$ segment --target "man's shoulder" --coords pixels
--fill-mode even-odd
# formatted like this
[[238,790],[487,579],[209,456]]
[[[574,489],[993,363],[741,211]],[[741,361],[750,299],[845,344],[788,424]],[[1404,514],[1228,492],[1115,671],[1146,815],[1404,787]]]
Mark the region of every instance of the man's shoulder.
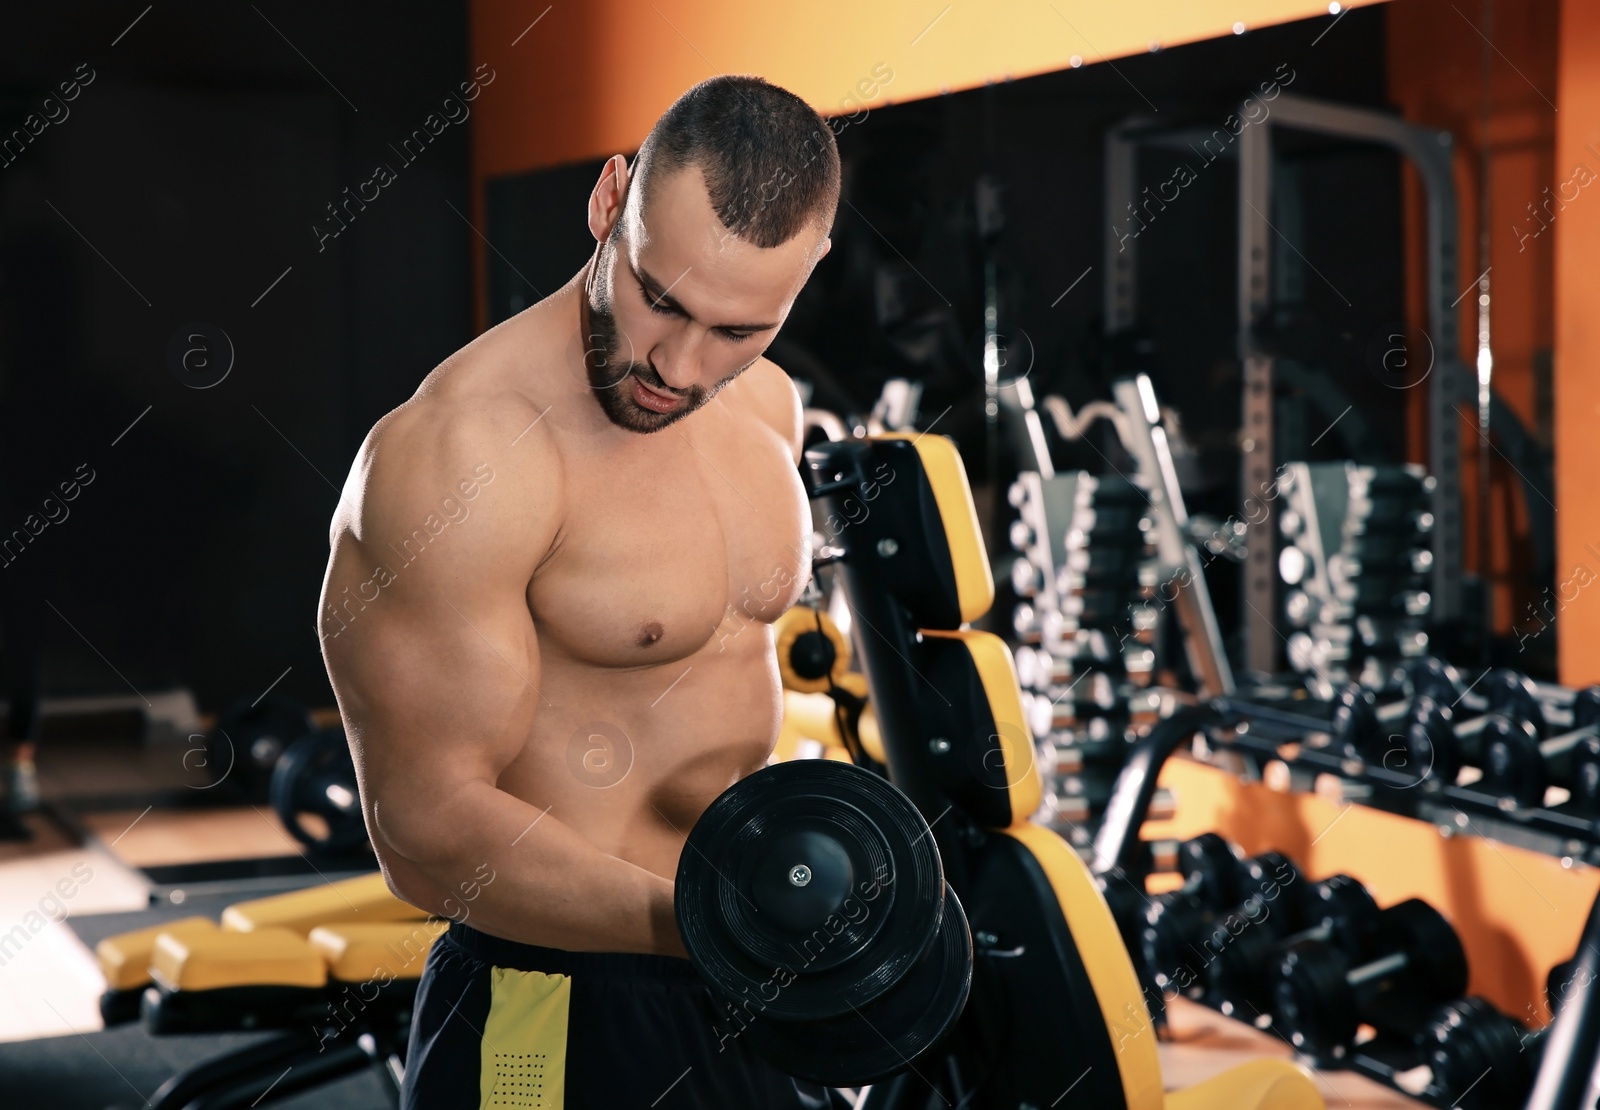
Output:
[[382,457],[413,474],[441,467],[447,470],[479,457],[510,467],[545,460],[550,444],[550,437],[528,434],[548,409],[526,391],[508,387],[421,392],[382,418],[370,432],[362,453]]
[[764,356],[756,360],[728,389],[738,388],[737,400],[750,419],[775,432],[790,446],[793,453],[798,453],[803,419],[801,400],[797,389],[787,373]]
[[371,527],[408,521],[424,508],[431,512],[445,501],[477,496],[478,491],[499,479],[499,492],[515,486],[525,492],[536,485],[550,491],[560,486],[552,478],[559,461],[549,437],[531,433],[545,410],[528,394],[511,388],[473,389],[425,389],[380,419],[368,434],[349,473],[333,523],[334,534],[347,527],[360,536]]

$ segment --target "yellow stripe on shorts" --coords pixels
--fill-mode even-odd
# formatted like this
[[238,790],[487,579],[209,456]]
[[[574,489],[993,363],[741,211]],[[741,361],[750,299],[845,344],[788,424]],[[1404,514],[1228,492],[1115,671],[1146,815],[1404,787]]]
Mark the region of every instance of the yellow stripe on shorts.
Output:
[[492,967],[491,972],[491,1004],[483,1032],[480,1075],[481,1109],[510,1108],[517,1110],[561,1110],[564,1104],[565,1066],[571,979],[565,975]]

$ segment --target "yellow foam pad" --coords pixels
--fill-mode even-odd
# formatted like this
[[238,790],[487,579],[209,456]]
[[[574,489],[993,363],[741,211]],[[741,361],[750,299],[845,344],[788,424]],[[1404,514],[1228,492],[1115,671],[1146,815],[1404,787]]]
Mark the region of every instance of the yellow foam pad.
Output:
[[305,889],[236,904],[225,909],[221,919],[224,929],[237,932],[248,932],[267,927],[287,928],[304,936],[318,925],[348,922],[374,923],[421,920],[429,916],[426,912],[401,900],[390,892],[380,871],[354,878],[320,884]]
[[267,927],[245,933],[220,930],[210,934],[176,936],[169,932],[158,935],[151,957],[150,971],[153,981],[166,989],[195,991],[244,986],[284,986],[319,988],[327,983],[327,967],[322,956],[303,935],[288,929]]
[[347,982],[414,980],[420,978],[427,955],[434,941],[447,930],[449,922],[441,918],[422,921],[378,924],[349,924],[320,926],[312,930],[308,940],[326,962],[331,979]]
[[1325,1103],[1314,1081],[1305,1068],[1285,1059],[1266,1058],[1250,1061],[1183,1090],[1166,1092],[1163,1110],[1324,1110]]
[[963,461],[953,441],[946,436],[912,432],[892,432],[878,438],[910,440],[918,455],[944,527],[957,594],[957,605],[962,623],[978,620],[992,606],[995,594],[994,582]]
[[[782,614],[774,624],[776,648],[782,682],[786,690],[814,693],[827,692],[830,678],[836,683],[848,671],[850,660],[850,645],[831,618],[818,610],[805,606],[794,606]],[[834,661],[829,675],[818,678],[801,677],[793,668],[791,656],[796,642],[802,635],[819,632],[831,642],[834,650]]]
[[863,710],[858,723],[858,736],[864,751],[880,763],[886,764],[887,760],[878,724],[873,709],[869,706]]
[[1040,807],[1043,785],[1035,760],[1034,740],[1023,711],[1019,682],[1010,650],[1000,638],[989,632],[974,630],[947,631],[923,630],[923,636],[960,641],[969,653],[987,701],[988,715],[995,727],[994,738],[1002,754],[1012,825],[1025,824]]
[[212,934],[220,931],[216,922],[209,918],[196,916],[177,920],[105,938],[96,945],[96,956],[109,990],[127,990],[143,987],[150,982],[149,965],[157,938],[163,933],[171,933],[180,937]]
[[1159,1058],[1139,980],[1110,911],[1085,863],[1068,843],[1053,831],[1026,822],[1002,831],[1021,842],[1033,855],[1058,898],[1073,941],[1077,947],[1114,1047],[1127,1110],[1161,1110],[1165,1103]]

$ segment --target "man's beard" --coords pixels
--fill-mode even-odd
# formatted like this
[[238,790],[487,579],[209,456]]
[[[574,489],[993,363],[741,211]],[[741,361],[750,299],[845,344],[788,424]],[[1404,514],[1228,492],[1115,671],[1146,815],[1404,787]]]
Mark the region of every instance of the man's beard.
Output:
[[[617,328],[614,314],[607,305],[597,304],[598,299],[586,287],[585,302],[588,324],[585,356],[586,370],[592,392],[605,415],[615,425],[629,431],[646,434],[662,430],[705,405],[725,386],[751,365],[754,360],[719,382],[710,391],[696,384],[681,393],[669,388],[649,363],[629,361],[623,358],[624,338]],[[629,383],[631,377],[660,394],[684,398],[679,407],[668,413],[658,413],[639,404]],[[609,262],[602,254],[596,260],[597,265]]]

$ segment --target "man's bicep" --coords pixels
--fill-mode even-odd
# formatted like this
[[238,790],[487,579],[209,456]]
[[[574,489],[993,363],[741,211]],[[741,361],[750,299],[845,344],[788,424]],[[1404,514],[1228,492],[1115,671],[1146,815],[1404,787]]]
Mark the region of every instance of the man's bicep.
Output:
[[348,512],[348,526],[338,533],[324,593],[321,629],[328,667],[350,735],[368,817],[407,856],[418,837],[432,839],[449,831],[441,828],[451,795],[474,783],[492,783],[522,749],[541,700],[538,643],[526,598],[529,579],[555,528],[550,514],[528,496],[528,476],[505,464],[483,468],[472,497],[441,503],[437,491],[454,470],[436,461],[421,468],[378,448],[361,501]]
[[403,855],[415,857],[416,839],[442,837],[440,810],[448,811],[451,795],[473,782],[493,782],[522,749],[541,702],[538,642],[520,586],[460,570],[442,560],[406,580],[402,569],[389,588],[325,644],[325,652],[351,740],[369,820],[376,816],[384,834]]

